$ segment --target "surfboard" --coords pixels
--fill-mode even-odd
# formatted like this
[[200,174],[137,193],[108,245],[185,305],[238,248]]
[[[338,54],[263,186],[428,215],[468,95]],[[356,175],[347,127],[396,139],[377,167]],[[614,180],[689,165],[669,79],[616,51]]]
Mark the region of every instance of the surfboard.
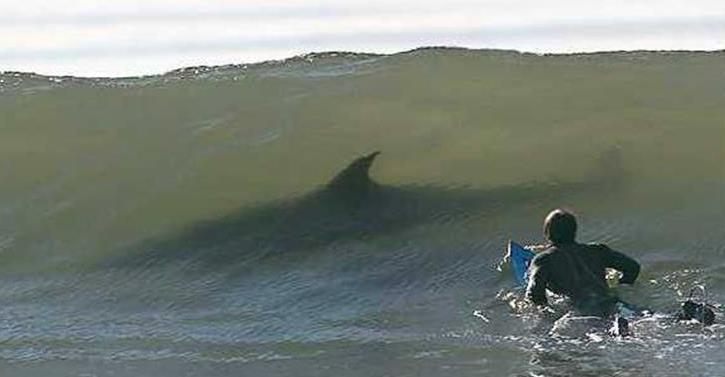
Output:
[[528,283],[528,268],[535,255],[532,251],[526,249],[522,246],[515,242],[509,240],[508,249],[508,254],[510,258],[510,261],[515,280],[519,285],[524,286]]

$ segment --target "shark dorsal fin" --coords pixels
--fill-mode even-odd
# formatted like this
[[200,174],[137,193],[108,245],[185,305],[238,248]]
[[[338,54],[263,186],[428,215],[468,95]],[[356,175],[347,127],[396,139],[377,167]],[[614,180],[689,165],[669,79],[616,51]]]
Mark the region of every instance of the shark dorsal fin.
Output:
[[380,154],[379,150],[359,158],[350,163],[346,168],[341,171],[328,183],[327,188],[335,190],[342,190],[346,191],[365,190],[375,184],[369,176],[369,170],[376,157]]

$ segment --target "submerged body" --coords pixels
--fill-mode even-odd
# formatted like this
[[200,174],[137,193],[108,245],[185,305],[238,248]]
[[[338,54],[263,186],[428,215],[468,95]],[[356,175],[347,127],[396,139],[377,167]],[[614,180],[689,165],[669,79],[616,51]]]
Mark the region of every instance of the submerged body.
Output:
[[189,262],[202,268],[209,267],[216,271],[234,261],[285,254],[304,255],[307,251],[320,250],[334,243],[362,240],[392,234],[445,219],[464,218],[485,214],[505,203],[518,204],[557,200],[562,197],[610,189],[624,179],[619,153],[614,149],[603,153],[593,174],[586,180],[568,182],[556,181],[540,184],[533,182],[518,186],[506,186],[490,189],[441,187],[421,185],[406,185],[394,186],[379,183],[370,177],[370,169],[381,152],[374,152],[355,159],[325,184],[306,194],[280,201],[240,208],[222,217],[194,224],[172,237],[152,239],[137,244],[109,263],[104,261],[105,266],[126,268],[140,265],[157,264],[161,265],[180,261]]

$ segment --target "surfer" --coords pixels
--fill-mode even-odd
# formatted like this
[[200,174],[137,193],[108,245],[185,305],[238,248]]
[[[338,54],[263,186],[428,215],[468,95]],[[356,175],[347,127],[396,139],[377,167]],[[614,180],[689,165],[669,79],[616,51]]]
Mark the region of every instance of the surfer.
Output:
[[[637,278],[640,270],[639,262],[602,244],[581,244],[575,241],[577,224],[574,214],[557,208],[547,215],[544,224],[544,234],[549,243],[532,261],[529,270],[529,276],[526,298],[537,305],[547,305],[546,290],[568,297],[578,314],[606,318],[614,316],[617,311],[617,304],[620,300],[607,284],[605,268],[610,268],[620,271],[622,275],[619,282],[625,284],[633,284]],[[617,318],[615,322],[620,334],[627,335],[627,322],[622,318]]]

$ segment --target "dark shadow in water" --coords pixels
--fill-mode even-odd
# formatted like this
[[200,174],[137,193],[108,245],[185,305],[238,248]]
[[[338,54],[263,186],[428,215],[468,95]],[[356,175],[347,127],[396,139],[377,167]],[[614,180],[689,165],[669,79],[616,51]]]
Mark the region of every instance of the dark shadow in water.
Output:
[[245,260],[284,255],[321,248],[337,242],[365,240],[374,237],[392,234],[423,224],[441,224],[484,216],[493,211],[499,213],[518,206],[533,205],[556,205],[575,194],[587,194],[607,192],[621,185],[625,178],[619,149],[611,149],[602,154],[600,162],[587,179],[569,182],[558,180],[487,189],[464,187],[421,186],[414,185],[392,186],[380,184],[369,177],[369,169],[380,153],[376,152],[356,159],[324,186],[306,195],[263,205],[241,208],[226,216],[191,226],[174,237],[147,241],[135,246],[110,262],[111,267],[137,267],[177,261],[189,262],[197,266],[220,267]]

